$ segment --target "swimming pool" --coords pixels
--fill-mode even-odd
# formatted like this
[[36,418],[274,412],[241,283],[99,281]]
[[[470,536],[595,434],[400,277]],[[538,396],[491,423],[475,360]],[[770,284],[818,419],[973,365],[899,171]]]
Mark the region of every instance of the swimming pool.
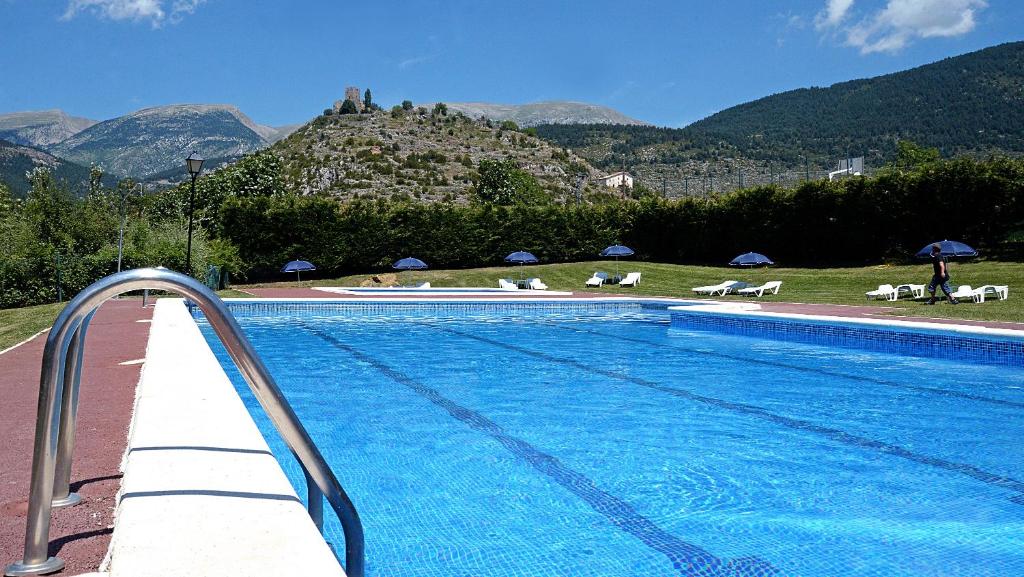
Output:
[[[358,508],[365,527],[368,575],[692,575],[759,576],[1024,575],[1024,374],[1019,367],[915,357],[774,340],[673,326],[668,311],[639,305],[402,305],[303,305],[274,310],[237,304],[238,318]],[[302,474],[234,369],[228,370],[234,382],[300,496],[305,494]],[[330,514],[325,536],[341,548],[341,529]],[[200,325],[225,367],[231,364],[202,319]]]

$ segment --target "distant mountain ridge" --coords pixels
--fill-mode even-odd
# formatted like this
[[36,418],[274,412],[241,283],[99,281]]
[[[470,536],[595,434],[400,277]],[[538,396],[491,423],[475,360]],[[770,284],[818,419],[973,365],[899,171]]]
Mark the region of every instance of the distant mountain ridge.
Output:
[[546,124],[605,124],[628,125],[647,125],[648,123],[629,117],[609,107],[573,101],[546,101],[535,103],[516,105],[475,102],[445,102],[449,110],[460,112],[474,119],[482,116],[497,121],[511,120],[521,127],[530,127]]
[[259,133],[272,137],[272,129],[257,125],[232,105],[180,104],[143,109],[124,116],[98,123],[49,148],[54,154],[81,164],[99,166],[104,170],[120,176],[142,177],[183,165],[184,158],[194,149],[205,157],[239,156],[269,146],[270,140]]
[[804,88],[773,95],[724,110],[680,129],[645,126],[569,125],[556,124],[537,126],[538,135],[550,142],[570,149],[606,170],[625,166],[647,186],[674,195],[721,192],[744,186],[782,182],[782,173],[788,173],[790,185],[809,175],[822,177],[846,156],[864,156],[868,170],[879,168],[895,158],[898,140],[909,140],[924,146],[937,148],[945,155],[1024,154],[1024,42],[1014,42],[980,50],[893,74],[839,83],[826,88]]
[[69,116],[61,110],[30,111],[0,114],[0,138],[14,144],[25,145],[35,147],[46,147],[60,142],[97,123],[97,121],[85,118]]

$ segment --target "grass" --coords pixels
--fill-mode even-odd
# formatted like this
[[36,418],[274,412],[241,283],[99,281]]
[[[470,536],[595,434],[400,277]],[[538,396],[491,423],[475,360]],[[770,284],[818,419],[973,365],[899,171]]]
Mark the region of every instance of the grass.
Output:
[[[927,283],[931,275],[930,264],[876,266],[848,268],[788,268],[744,269],[652,263],[624,260],[618,263],[610,261],[453,270],[406,271],[397,275],[397,283],[410,284],[428,281],[435,287],[496,287],[497,278],[541,277],[551,290],[700,298],[691,292],[691,287],[716,284],[724,280],[738,280],[759,284],[771,280],[781,280],[783,284],[779,295],[762,297],[761,301],[882,306],[894,315],[1011,322],[1024,323],[1024,306],[1020,306],[1018,291],[1024,289],[1024,263],[995,262],[951,263],[952,284],[984,285],[989,283],[1010,285],[1010,298],[1005,301],[989,300],[982,304],[968,302],[954,307],[944,302],[932,307],[906,299],[895,302],[865,300],[864,293],[882,284]],[[25,308],[0,310],[0,350],[7,348],[51,326],[63,304],[49,304]],[[641,284],[634,289],[612,286],[595,289],[585,287],[584,282],[598,269],[609,273],[638,271],[642,273]],[[238,287],[357,286],[370,280],[373,275],[363,274],[332,279],[247,285]],[[217,294],[225,298],[252,298],[249,293],[228,289]],[[729,295],[726,300],[754,300],[750,298]]]
[[[1024,307],[1020,306],[1018,290],[1024,289],[1024,263],[994,262],[951,263],[952,284],[968,284],[975,287],[986,284],[1010,285],[1011,295],[1006,301],[988,300],[982,304],[967,302],[955,307],[944,302],[932,307],[905,298],[896,302],[865,300],[864,293],[882,284],[927,283],[931,276],[931,264],[894,265],[842,268],[774,268],[744,269],[623,261],[609,261],[454,270],[405,271],[397,275],[398,284],[410,284],[428,281],[435,287],[496,287],[498,278],[540,277],[553,290],[700,298],[690,291],[692,287],[716,284],[728,279],[760,284],[770,280],[783,281],[779,296],[763,296],[763,301],[877,306],[887,308],[894,315],[995,321],[1024,322]],[[594,289],[585,287],[583,282],[598,270],[610,273],[642,272],[641,284],[634,289],[611,286]],[[335,286],[357,286],[368,281],[374,275],[362,274],[331,279],[250,285],[254,287]],[[730,295],[725,299],[738,300],[750,298]]]
[[51,326],[55,318],[64,307],[64,303],[49,304],[20,308],[0,310],[0,350],[4,350],[34,335],[42,330]]
[[[43,305],[10,309],[0,309],[0,352],[34,335],[44,329],[51,327],[58,314],[63,310],[65,303],[54,303]],[[252,298],[251,294],[228,289],[216,293],[223,298]],[[140,300],[141,296],[133,296],[123,298]],[[164,298],[162,295],[156,298]]]

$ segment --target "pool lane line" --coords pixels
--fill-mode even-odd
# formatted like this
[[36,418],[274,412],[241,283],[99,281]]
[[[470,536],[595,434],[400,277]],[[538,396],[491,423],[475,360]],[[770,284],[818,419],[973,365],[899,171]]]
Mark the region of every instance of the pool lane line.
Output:
[[969,464],[955,462],[916,453],[900,446],[850,433],[842,430],[816,424],[810,421],[789,417],[772,412],[762,407],[701,395],[688,390],[668,386],[638,377],[590,366],[575,360],[561,358],[508,343],[466,333],[452,329],[439,327],[439,330],[544,360],[569,366],[594,374],[634,384],[689,400],[739,413],[756,417],[790,428],[814,433],[840,443],[864,449],[873,449],[886,455],[894,456],[945,470],[962,474],[990,485],[1011,490],[1020,494],[1009,499],[1015,503],[1024,504],[1024,483],[1010,477],[989,472]]
[[777,368],[781,368],[864,382],[868,382],[911,391],[930,393],[951,398],[957,398],[1021,409],[1024,409],[1024,402],[1019,402],[939,388],[906,384],[868,376],[861,376],[823,369],[761,359],[756,359],[712,351],[667,344],[635,337],[611,334],[600,331],[569,326],[553,323],[544,323],[545,325],[583,334],[588,334],[626,341],[671,350],[675,350],[728,360]]
[[317,328],[300,321],[300,326],[335,347],[372,366],[392,380],[410,389],[474,430],[485,434],[495,440],[511,453],[580,498],[613,525],[636,538],[652,549],[664,555],[681,574],[688,577],[767,577],[781,574],[766,561],[752,557],[723,560],[696,545],[687,542],[668,532],[640,513],[624,500],[599,488],[589,477],[565,465],[556,457],[542,451],[523,439],[510,435],[499,425],[480,413],[458,403],[401,371]]

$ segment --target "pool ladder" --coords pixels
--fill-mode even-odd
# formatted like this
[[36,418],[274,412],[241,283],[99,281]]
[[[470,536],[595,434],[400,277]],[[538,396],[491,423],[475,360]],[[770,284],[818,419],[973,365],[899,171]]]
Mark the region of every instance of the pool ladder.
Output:
[[192,278],[170,270],[149,268],[121,272],[101,279],[80,292],[60,313],[48,335],[43,354],[24,553],[22,560],[6,567],[4,575],[10,577],[51,573],[62,569],[65,563],[57,557],[48,556],[49,533],[52,509],[76,505],[82,498],[69,491],[83,351],[89,322],[98,307],[111,298],[132,290],[157,289],[174,292],[193,301],[203,312],[262,407],[302,467],[306,478],[309,514],[319,529],[323,531],[323,498],[327,499],[341,522],[345,540],[345,569],[348,577],[364,577],[364,540],[361,522],[354,506],[268,371],[221,299],[212,291]]

